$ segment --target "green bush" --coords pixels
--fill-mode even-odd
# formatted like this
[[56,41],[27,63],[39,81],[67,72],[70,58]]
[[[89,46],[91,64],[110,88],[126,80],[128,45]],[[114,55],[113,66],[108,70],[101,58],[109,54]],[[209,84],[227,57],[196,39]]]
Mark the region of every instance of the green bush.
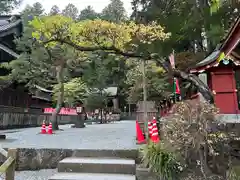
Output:
[[229,171],[229,178],[228,176],[229,180],[240,180],[240,166],[236,166],[232,167]]
[[142,159],[145,166],[146,167],[148,167],[151,171],[155,173],[164,180],[176,180],[178,176],[178,175],[183,169],[179,162],[176,159],[175,155],[166,151],[161,143],[157,144],[149,143],[143,147],[141,151],[142,153]]

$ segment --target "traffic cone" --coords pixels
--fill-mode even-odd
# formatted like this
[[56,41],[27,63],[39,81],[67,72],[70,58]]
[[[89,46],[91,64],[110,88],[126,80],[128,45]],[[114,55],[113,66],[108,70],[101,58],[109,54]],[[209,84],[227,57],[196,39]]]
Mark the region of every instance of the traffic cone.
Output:
[[152,125],[152,134],[151,138],[152,142],[157,143],[160,141],[158,131],[156,118],[154,117],[153,116]]
[[53,134],[52,127],[52,123],[50,123],[48,127],[48,134]]
[[41,129],[41,134],[46,134],[46,128],[45,121],[43,121]]
[[137,120],[136,123],[136,127],[137,139],[138,143],[137,141],[138,144],[142,144],[146,143],[143,133]]
[[149,137],[150,139],[152,135],[152,130],[153,126],[152,128],[152,122],[150,120],[148,123],[148,127]]

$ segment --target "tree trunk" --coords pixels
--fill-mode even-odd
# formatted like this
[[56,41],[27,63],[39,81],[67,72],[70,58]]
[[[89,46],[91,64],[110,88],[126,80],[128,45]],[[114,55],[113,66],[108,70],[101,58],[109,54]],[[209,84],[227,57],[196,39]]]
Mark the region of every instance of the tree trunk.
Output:
[[62,107],[62,105],[64,97],[64,92],[63,75],[63,65],[60,65],[56,67],[57,76],[56,74],[56,76],[59,87],[60,86],[57,99],[57,103],[56,108],[52,115],[51,119],[52,125],[52,129],[55,130],[59,130],[58,122],[57,120],[57,116],[59,113]]
[[173,72],[173,76],[176,77],[180,78],[189,82],[195,86],[205,99],[208,102],[212,104],[214,103],[214,100],[213,95],[211,91],[207,85],[199,79],[196,75],[192,74],[188,74],[182,71],[174,69]]
[[156,54],[152,55],[152,58],[156,60],[167,73],[168,71],[168,73],[170,77],[174,77],[179,78],[188,82],[189,82],[197,88],[198,92],[202,94],[206,101],[212,104],[214,103],[214,99],[213,94],[209,87],[203,82],[197,76],[193,74],[184,72],[177,69],[173,69],[168,61],[160,61],[156,59],[158,59],[158,55],[154,55]]
[[144,122],[144,126],[146,139],[148,139],[148,114],[147,110],[148,112],[147,105],[147,84],[146,79],[147,81],[146,76],[146,61],[144,60],[142,60],[142,79],[143,95],[143,102],[144,116],[143,114]]
[[100,112],[100,123],[103,124],[103,109],[101,107]]

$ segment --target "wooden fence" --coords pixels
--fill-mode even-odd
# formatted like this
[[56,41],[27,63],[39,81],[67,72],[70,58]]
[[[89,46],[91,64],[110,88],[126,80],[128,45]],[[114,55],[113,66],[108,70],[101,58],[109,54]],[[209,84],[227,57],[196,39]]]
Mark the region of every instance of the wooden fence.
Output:
[[7,158],[5,162],[0,166],[0,173],[5,173],[5,179],[8,180],[14,180],[15,178],[15,171],[16,163],[17,153],[17,149],[8,149],[8,151],[6,151],[2,148],[0,146],[0,152],[3,156]]

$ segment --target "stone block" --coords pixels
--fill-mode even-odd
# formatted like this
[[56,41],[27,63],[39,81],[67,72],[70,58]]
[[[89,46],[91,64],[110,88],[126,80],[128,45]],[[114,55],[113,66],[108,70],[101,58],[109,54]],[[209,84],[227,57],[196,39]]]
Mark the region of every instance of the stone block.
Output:
[[49,180],[136,180],[136,177],[133,175],[127,175],[109,174],[98,174],[80,173],[58,173],[50,178]]
[[17,164],[17,170],[21,171],[24,170],[30,170],[49,169],[53,169],[57,167],[58,162],[67,157],[70,157],[72,154],[72,150],[64,149],[36,149],[24,148],[20,148],[22,149],[18,149]]
[[111,157],[126,158],[137,160],[139,155],[138,156],[138,151],[136,149],[130,150],[104,150],[98,149],[100,150],[88,149],[80,149],[82,150],[77,150],[73,152],[73,156],[76,157]]
[[[22,148],[18,148],[17,159],[17,170],[21,171],[28,170],[50,169],[55,169],[57,166],[59,161],[60,161],[65,158],[70,157],[101,157],[122,158],[127,158],[136,160],[137,163],[138,159],[138,154],[137,150],[104,150],[98,149],[100,150],[82,149],[75,150],[69,149],[42,149]],[[0,163],[1,163],[5,162],[6,158],[0,155]],[[7,150],[6,147],[5,150]]]
[[72,157],[70,158],[66,158],[59,162],[58,167],[58,171],[61,172],[74,172],[79,173],[77,172],[84,173],[100,173],[113,174],[111,173],[118,174],[128,174],[135,175],[136,173],[136,168],[135,161],[130,159],[123,159],[117,158],[119,159],[109,158],[76,158]]

